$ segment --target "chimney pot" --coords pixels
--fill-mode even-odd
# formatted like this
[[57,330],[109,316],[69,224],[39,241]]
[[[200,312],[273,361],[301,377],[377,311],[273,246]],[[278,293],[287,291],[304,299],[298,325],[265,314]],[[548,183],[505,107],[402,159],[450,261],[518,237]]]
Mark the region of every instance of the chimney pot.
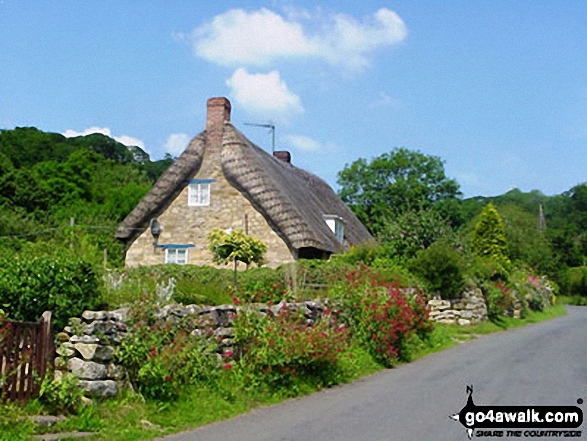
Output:
[[273,151],[273,156],[282,161],[287,163],[291,163],[291,155],[289,151],[275,151],[274,153]]

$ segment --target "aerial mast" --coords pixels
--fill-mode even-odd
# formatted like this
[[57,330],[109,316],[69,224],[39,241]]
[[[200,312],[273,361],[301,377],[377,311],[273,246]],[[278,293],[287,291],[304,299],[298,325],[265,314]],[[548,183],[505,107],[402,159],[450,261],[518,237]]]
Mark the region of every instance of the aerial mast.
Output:
[[244,123],[245,125],[252,126],[267,128],[271,131],[272,135],[272,153],[276,152],[275,151],[275,126],[273,123],[269,122],[268,124],[248,123]]

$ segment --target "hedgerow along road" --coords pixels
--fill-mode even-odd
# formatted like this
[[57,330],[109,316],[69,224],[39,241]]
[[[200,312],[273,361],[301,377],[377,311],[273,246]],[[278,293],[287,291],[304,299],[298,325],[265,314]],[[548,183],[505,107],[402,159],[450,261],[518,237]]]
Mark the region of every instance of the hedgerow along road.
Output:
[[[587,307],[568,307],[568,315],[548,321],[481,337],[397,368],[386,370],[350,384],[322,391],[312,395],[255,410],[227,421],[212,424],[190,431],[167,437],[165,441],[333,441],[446,440],[455,441],[468,439],[464,426],[448,417],[460,411],[467,402],[466,385],[473,385],[475,405],[577,405],[577,399],[587,400]],[[585,423],[579,429],[587,439]],[[538,439],[545,440],[550,438],[504,438],[500,439]],[[583,403],[580,407],[586,415],[587,406]]]

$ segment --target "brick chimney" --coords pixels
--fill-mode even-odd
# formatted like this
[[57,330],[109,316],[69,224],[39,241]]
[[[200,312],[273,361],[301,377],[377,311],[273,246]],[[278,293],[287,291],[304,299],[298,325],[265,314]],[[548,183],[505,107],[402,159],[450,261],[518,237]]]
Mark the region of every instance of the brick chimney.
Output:
[[223,123],[226,121],[230,121],[231,105],[230,101],[226,98],[222,97],[214,97],[207,100],[207,109],[206,130],[210,132],[218,129],[222,130]]
[[273,151],[273,156],[282,161],[287,163],[291,163],[291,156],[290,152],[286,151],[275,151],[274,153]]

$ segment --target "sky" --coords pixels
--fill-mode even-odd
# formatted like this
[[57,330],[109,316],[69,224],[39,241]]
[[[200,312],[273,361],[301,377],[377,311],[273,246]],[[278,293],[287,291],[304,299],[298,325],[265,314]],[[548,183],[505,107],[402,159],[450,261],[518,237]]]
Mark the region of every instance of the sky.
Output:
[[168,153],[177,156],[204,127],[207,98],[227,96],[232,104],[232,122],[254,143],[271,152],[271,136],[269,130],[244,123],[275,124],[277,150],[290,150],[293,164],[319,175],[335,188],[338,171],[359,158],[371,159],[400,146],[444,159],[446,175],[457,180],[465,197],[499,195],[513,188],[557,194],[587,180],[587,2],[526,0],[506,1],[368,1],[345,0],[314,2],[277,0],[272,1],[0,0],[0,129],[29,126],[70,136],[94,132],[104,133],[128,145],[139,145],[156,160]]

